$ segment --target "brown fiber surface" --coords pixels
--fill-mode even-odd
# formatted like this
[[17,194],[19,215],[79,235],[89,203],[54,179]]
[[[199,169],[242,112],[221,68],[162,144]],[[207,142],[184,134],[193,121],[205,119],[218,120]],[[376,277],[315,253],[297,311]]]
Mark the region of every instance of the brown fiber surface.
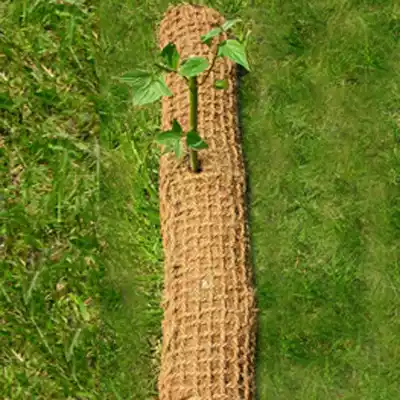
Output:
[[[209,145],[209,149],[199,152],[203,172],[196,174],[189,172],[186,162],[179,164],[173,155],[162,156],[160,168],[160,203],[161,222],[165,259],[165,279],[162,363],[159,384],[160,400],[201,400],[206,399],[225,400],[252,399],[254,394],[254,333],[255,307],[248,253],[248,241],[245,206],[245,176],[239,136],[236,88],[236,67],[231,61],[219,59],[205,84],[199,88],[199,113],[198,124],[199,132]],[[216,42],[212,50],[200,43],[200,36],[224,21],[215,10],[198,6],[182,5],[168,10],[160,26],[159,41],[161,49],[169,42],[175,43],[182,58],[192,55],[207,56],[211,61]],[[189,96],[185,81],[171,73],[167,78],[167,84],[174,93],[173,97],[163,99],[162,116],[162,129],[170,129],[172,119],[177,119],[186,131],[189,127]],[[213,80],[228,77],[230,89],[222,91],[213,89]]]

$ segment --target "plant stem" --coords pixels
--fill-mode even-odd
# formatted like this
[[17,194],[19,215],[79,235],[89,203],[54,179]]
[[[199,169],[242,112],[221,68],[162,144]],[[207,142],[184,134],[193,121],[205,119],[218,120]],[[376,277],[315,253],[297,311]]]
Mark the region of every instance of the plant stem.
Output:
[[212,60],[211,65],[208,70],[205,76],[199,84],[200,87],[205,82],[212,71],[214,67],[216,61],[218,57],[218,49],[214,56]]
[[177,71],[165,65],[158,63],[154,63],[155,66],[164,71],[169,72],[175,72]]
[[[192,76],[189,80],[190,104],[190,130],[197,132],[197,122],[198,100],[198,91],[197,78]],[[189,149],[190,165],[191,170],[196,173],[200,171],[200,168],[199,164],[197,151],[193,149]]]

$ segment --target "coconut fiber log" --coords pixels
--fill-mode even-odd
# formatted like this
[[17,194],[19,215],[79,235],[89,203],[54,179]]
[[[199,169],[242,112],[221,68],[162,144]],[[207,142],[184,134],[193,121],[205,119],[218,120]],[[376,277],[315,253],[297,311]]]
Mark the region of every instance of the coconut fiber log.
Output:
[[[239,139],[237,99],[236,65],[226,59],[218,59],[206,82],[199,89],[198,116],[198,131],[210,148],[198,152],[202,171],[196,174],[190,171],[187,162],[178,162],[172,154],[163,155],[160,161],[160,204],[161,226],[165,258],[165,272],[163,338],[163,346],[159,384],[160,400],[246,400],[254,398],[254,384],[255,304],[252,283],[245,205],[245,171]],[[211,61],[216,49],[216,38],[211,49],[200,42],[200,36],[224,21],[220,14],[209,8],[187,5],[169,8],[160,24],[159,41],[161,49],[170,42],[175,43],[182,59],[192,55],[207,57]],[[189,92],[185,81],[175,74],[169,74],[166,81],[174,96],[162,99],[162,130],[171,130],[171,120],[177,119],[185,131],[189,131]],[[213,81],[228,78],[229,90],[214,90]]]

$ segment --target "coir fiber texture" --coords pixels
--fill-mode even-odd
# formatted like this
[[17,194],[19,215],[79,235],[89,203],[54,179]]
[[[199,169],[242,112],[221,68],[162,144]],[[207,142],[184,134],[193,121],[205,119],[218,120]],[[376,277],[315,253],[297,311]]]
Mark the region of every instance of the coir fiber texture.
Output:
[[[160,162],[160,202],[161,226],[165,256],[165,281],[162,361],[159,382],[160,400],[252,400],[254,393],[254,344],[255,305],[252,284],[245,206],[245,173],[239,138],[237,99],[236,65],[226,59],[218,59],[205,83],[199,87],[198,120],[199,133],[209,145],[208,149],[199,152],[202,171],[196,174],[189,171],[187,161],[177,161],[172,154],[163,155]],[[201,43],[200,36],[225,21],[215,10],[198,6],[182,5],[168,9],[160,25],[159,42],[161,49],[169,42],[175,43],[182,59],[192,55],[207,57],[211,63],[218,40],[227,39],[224,35],[214,41],[211,48]],[[169,74],[166,81],[174,96],[163,99],[162,116],[162,130],[171,129],[171,120],[177,119],[186,132],[189,128],[189,93],[185,80],[174,74]],[[214,80],[224,78],[229,80],[229,90],[214,90]],[[204,72],[199,81],[206,77]]]

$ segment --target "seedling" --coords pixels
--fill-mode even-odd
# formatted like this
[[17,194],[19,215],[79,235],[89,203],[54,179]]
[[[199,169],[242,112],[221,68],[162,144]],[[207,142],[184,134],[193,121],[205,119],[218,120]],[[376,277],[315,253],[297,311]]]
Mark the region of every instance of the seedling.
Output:
[[[155,139],[157,143],[163,146],[165,152],[174,152],[177,158],[181,159],[185,154],[182,144],[182,137],[186,136],[186,145],[189,155],[189,167],[194,172],[200,172],[200,167],[198,159],[198,151],[208,148],[207,144],[201,137],[198,131],[197,121],[198,105],[198,89],[207,79],[217,59],[221,57],[226,57],[250,71],[246,53],[246,48],[250,31],[244,32],[243,24],[239,24],[241,30],[238,38],[230,39],[219,42],[210,67],[203,79],[199,82],[199,77],[209,66],[208,58],[193,56],[182,60],[174,43],[168,43],[159,54],[160,62],[155,62],[156,71],[147,71],[137,70],[123,75],[119,80],[129,85],[132,89],[132,101],[135,106],[142,106],[158,100],[164,96],[171,96],[172,94],[165,81],[164,73],[175,73],[184,78],[188,85],[190,100],[190,128],[188,132],[184,132],[177,120],[172,121],[172,127],[170,131],[162,132]],[[211,47],[213,39],[218,39],[221,34],[229,31],[242,20],[235,19],[226,21],[222,26],[214,28],[200,38],[202,42]],[[228,89],[228,79],[214,81],[215,88],[221,90]]]

